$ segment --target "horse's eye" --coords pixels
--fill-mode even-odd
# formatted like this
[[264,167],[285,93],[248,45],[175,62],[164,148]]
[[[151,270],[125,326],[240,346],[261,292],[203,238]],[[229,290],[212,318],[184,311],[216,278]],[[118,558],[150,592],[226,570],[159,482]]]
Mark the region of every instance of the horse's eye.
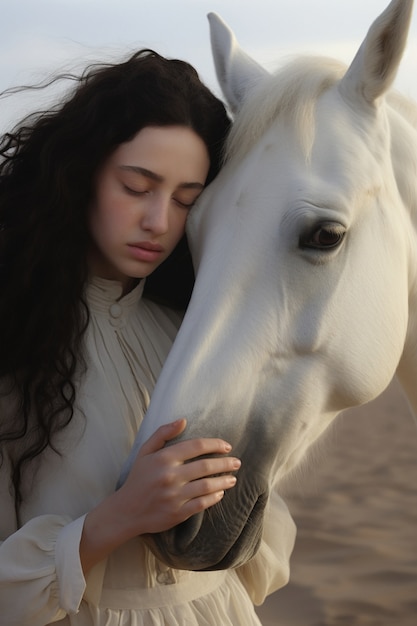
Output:
[[341,224],[331,223],[322,223],[313,230],[301,236],[299,241],[300,247],[307,248],[313,248],[323,250],[332,249],[340,245],[343,240],[346,230]]

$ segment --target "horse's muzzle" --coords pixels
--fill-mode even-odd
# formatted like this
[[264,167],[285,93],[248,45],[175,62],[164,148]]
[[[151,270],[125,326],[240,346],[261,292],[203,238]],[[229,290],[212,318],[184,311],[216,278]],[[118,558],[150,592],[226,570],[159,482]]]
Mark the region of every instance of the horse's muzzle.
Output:
[[[226,493],[222,501],[203,512],[194,516],[175,527],[165,532],[146,535],[144,539],[157,558],[172,568],[197,571],[220,570],[238,567],[246,562],[256,554],[261,540],[264,512],[268,497],[266,493],[258,497],[253,505],[246,512],[236,507],[236,502]],[[233,511],[238,511],[238,518],[233,515]]]

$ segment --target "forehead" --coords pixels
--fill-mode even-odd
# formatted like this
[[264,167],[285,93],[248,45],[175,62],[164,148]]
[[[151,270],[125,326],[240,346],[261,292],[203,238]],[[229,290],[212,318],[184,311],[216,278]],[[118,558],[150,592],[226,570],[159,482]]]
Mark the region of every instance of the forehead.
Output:
[[118,146],[110,159],[112,163],[118,166],[135,166],[150,170],[164,177],[170,175],[185,176],[184,181],[193,180],[204,182],[210,162],[207,148],[203,140],[191,128],[180,126],[170,126],[168,127],[146,127],[138,132],[132,139]]

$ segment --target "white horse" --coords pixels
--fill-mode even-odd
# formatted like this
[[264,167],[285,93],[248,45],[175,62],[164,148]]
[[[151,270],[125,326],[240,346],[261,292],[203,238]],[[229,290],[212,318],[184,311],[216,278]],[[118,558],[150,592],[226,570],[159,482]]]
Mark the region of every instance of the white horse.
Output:
[[239,566],[255,553],[261,534],[264,508],[272,485],[293,468],[340,411],[372,400],[385,389],[396,372],[416,412],[417,402],[417,107],[390,91],[405,47],[413,4],[412,0],[394,0],[375,21],[349,68],[329,59],[302,57],[271,76],[240,49],[230,29],[211,13],[212,43],[218,77],[229,104],[236,113],[224,169],[189,216],[188,233],[197,275],[193,296],[183,324],[157,384],[148,413],[125,471],[137,450],[160,424],[183,416],[189,420],[185,437],[220,436],[233,444],[233,453],[243,460],[236,487],[226,493],[223,502],[167,532],[150,537],[150,546],[160,558],[173,567],[199,570]]

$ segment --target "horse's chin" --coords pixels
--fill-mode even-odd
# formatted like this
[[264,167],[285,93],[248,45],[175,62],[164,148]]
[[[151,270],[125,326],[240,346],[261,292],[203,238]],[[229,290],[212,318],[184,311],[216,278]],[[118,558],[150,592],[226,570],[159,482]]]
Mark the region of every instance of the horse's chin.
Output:
[[259,547],[262,535],[263,517],[268,496],[264,493],[257,500],[252,509],[246,517],[246,521],[243,525],[239,524],[234,527],[233,522],[228,522],[222,503],[214,506],[204,512],[194,516],[170,530],[160,533],[146,535],[143,538],[156,557],[170,567],[177,569],[200,571],[221,570],[239,567],[252,558],[256,553]]

